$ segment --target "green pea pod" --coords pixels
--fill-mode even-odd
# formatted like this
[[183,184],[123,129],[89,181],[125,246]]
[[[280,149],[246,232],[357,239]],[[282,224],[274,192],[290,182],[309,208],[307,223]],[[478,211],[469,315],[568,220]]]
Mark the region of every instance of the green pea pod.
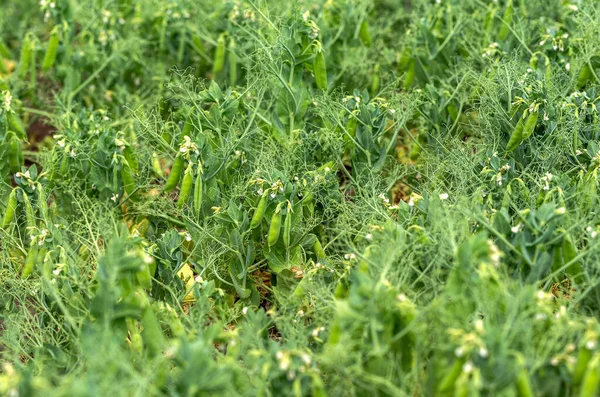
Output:
[[369,47],[371,46],[372,42],[369,30],[369,25],[367,20],[365,20],[361,23],[359,31],[359,36],[361,41],[364,46]]
[[284,225],[284,230],[283,239],[286,249],[289,249],[291,244],[291,240],[292,218],[292,207],[291,203],[288,202],[288,210],[285,218]]
[[573,374],[572,379],[573,384],[578,385],[582,382],[590,361],[592,357],[592,351],[588,349],[584,344],[579,350],[575,367]]
[[142,287],[143,288],[149,290],[152,288],[152,277],[150,273],[150,268],[148,264],[144,264],[142,269],[138,272],[137,271],[136,277],[139,283]]
[[47,71],[53,67],[57,56],[60,39],[60,27],[57,25],[52,31],[50,37],[47,50],[44,57],[42,64],[42,70]]
[[523,141],[529,138],[533,133],[537,124],[539,113],[537,110],[535,111],[530,113],[528,117],[523,128]]
[[185,171],[177,203],[178,208],[182,208],[186,204],[190,196],[192,188],[193,182],[193,168],[191,162]]
[[17,193],[16,188],[11,191],[9,196],[7,208],[3,218],[2,227],[5,228],[11,224],[14,218],[15,213],[17,205]]
[[218,74],[223,68],[225,60],[226,50],[225,33],[221,33],[218,39],[214,57],[213,66],[213,75]]
[[600,380],[600,354],[596,353],[592,358],[589,363],[581,386],[580,397],[596,397]]
[[448,392],[453,390],[455,386],[457,380],[459,376],[462,372],[463,366],[466,361],[464,357],[460,357],[455,360],[453,365],[450,370],[446,375],[440,382],[438,388],[438,392]]
[[502,25],[500,28],[498,35],[498,41],[504,41],[507,37],[510,31],[510,27],[512,24],[514,11],[513,4],[512,0],[509,0],[504,14],[502,20]]
[[229,45],[228,53],[229,69],[229,81],[230,85],[235,85],[237,78],[237,56],[235,50],[235,41],[231,38]]
[[14,131],[19,139],[27,139],[27,134],[25,128],[21,119],[16,112],[12,111],[8,113],[7,117],[9,128]]
[[198,167],[198,171],[195,182],[194,189],[194,195],[193,199],[194,207],[197,216],[199,216],[201,211],[202,206],[203,190],[202,167],[203,166],[199,163]]
[[268,196],[268,191],[269,190],[265,191],[259,202],[257,207],[251,220],[250,227],[250,229],[253,229],[260,225],[266,211],[268,204],[267,198]]
[[380,82],[380,65],[381,64],[377,63],[374,68],[372,82],[371,87],[371,91],[372,95],[376,95],[379,90]]
[[153,152],[152,157],[152,167],[154,172],[161,177],[164,177],[163,171],[160,162],[160,160],[157,154]]
[[126,146],[123,152],[123,154],[132,172],[133,171],[136,175],[139,171],[139,163],[136,155],[132,147],[130,146]]
[[147,307],[142,314],[141,323],[143,328],[142,335],[144,343],[148,348],[150,356],[155,356],[159,354],[163,345],[164,337],[160,326],[154,312],[151,307]]
[[60,164],[60,173],[63,177],[68,173],[69,165],[69,155],[70,147],[68,144]]
[[319,260],[324,259],[326,256],[325,252],[318,238],[316,238],[312,248],[315,255],[318,261]]
[[578,76],[577,83],[577,88],[579,89],[583,88],[592,77],[592,72],[590,67],[588,63],[586,63],[582,68]]
[[404,47],[404,48],[401,53],[398,62],[397,71],[400,73],[407,70],[411,61],[412,53],[412,51],[410,47]]
[[313,69],[316,83],[318,88],[322,90],[327,90],[327,78],[326,63],[323,51],[318,51],[314,59],[313,64]]
[[36,225],[34,211],[28,196],[25,192],[22,192],[23,196],[23,200],[25,207],[26,212],[27,226],[30,227],[35,227]]
[[185,52],[185,48],[187,39],[186,37],[186,33],[184,29],[182,29],[179,33],[179,42],[177,54],[177,63],[180,64],[184,61],[183,60]]
[[181,177],[182,171],[183,173],[184,159],[181,157],[177,157],[174,162],[172,167],[171,172],[164,187],[164,191],[169,192],[175,189],[178,184]]
[[49,215],[48,214],[48,207],[47,200],[44,189],[40,182],[37,182],[38,198],[37,202],[39,207],[40,213],[45,224],[48,224]]
[[522,142],[523,138],[523,133],[524,125],[525,123],[523,118],[520,118],[517,124],[514,129],[510,139],[507,145],[506,149],[507,153],[512,151]]
[[279,204],[276,209],[271,219],[268,234],[268,246],[270,247],[274,245],[278,241],[281,229],[282,214],[281,211],[281,204]]
[[409,89],[412,85],[415,77],[416,67],[416,60],[413,59],[410,63],[403,83],[403,88],[405,91]]
[[11,173],[15,173],[20,171],[21,164],[20,159],[21,147],[20,143],[17,138],[13,134],[13,139],[11,139],[9,146],[8,160],[9,164],[9,168]]
[[128,164],[124,163],[123,163],[121,167],[121,176],[123,183],[124,188],[127,194],[130,195],[135,191],[135,182],[132,175],[130,166]]
[[516,382],[517,397],[532,397],[534,396],[530,382],[529,376],[525,367],[521,367],[517,375]]
[[456,383],[453,397],[468,397],[469,393],[469,374],[465,372],[462,372],[458,378]]
[[21,274],[23,278],[27,278],[33,271],[38,257],[40,257],[39,252],[39,246],[37,242],[37,238],[34,238],[31,242],[26,261]]
[[19,78],[23,79],[26,75],[30,66],[32,55],[32,43],[31,38],[27,35],[24,41],[22,46],[19,60],[18,73]]

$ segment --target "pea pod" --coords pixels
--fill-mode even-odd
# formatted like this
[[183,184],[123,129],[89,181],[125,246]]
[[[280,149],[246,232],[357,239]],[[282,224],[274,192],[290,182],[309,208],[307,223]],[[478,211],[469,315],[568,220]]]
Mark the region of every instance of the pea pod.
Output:
[[380,65],[381,64],[377,63],[374,68],[372,81],[371,86],[371,93],[372,95],[376,95],[379,90],[380,80]]
[[228,53],[229,69],[229,81],[230,85],[235,85],[237,78],[237,56],[235,52],[235,41],[231,38],[229,45]]
[[15,132],[19,139],[27,139],[27,134],[24,127],[23,122],[16,112],[12,111],[8,113],[7,118],[8,124],[10,129]]
[[60,27],[57,25],[52,31],[50,37],[47,50],[44,57],[42,64],[42,70],[47,71],[53,67],[57,56],[58,48],[60,40]]
[[177,203],[177,205],[180,209],[185,204],[186,204],[190,196],[193,183],[193,168],[191,162],[185,171]]
[[185,52],[185,48],[187,39],[186,35],[186,31],[182,29],[179,33],[179,42],[177,54],[177,63],[180,64],[184,61],[183,60]]
[[135,191],[135,183],[131,173],[131,169],[127,163],[123,163],[121,166],[121,176],[123,183],[124,188],[127,194],[130,195]]
[[577,88],[579,89],[583,88],[592,77],[592,71],[588,63],[586,63],[582,68],[578,76],[577,83]]
[[518,397],[532,397],[534,396],[528,373],[523,363],[523,359],[519,357],[518,362],[519,360],[519,368],[516,379],[516,384],[515,384]]
[[359,30],[359,35],[360,39],[364,46],[369,47],[371,46],[372,42],[369,29],[369,25],[367,20],[364,20],[361,24]]
[[284,223],[284,230],[283,239],[286,249],[289,249],[291,242],[292,217],[292,206],[290,202],[288,200],[288,208],[286,216]]
[[27,35],[22,46],[19,60],[18,73],[19,78],[23,79],[26,75],[30,65],[32,56],[32,41],[29,35]]
[[20,158],[21,148],[20,143],[17,138],[13,134],[13,137],[10,142],[9,147],[8,159],[10,172],[13,173],[19,172],[21,164]]
[[573,373],[572,380],[573,384],[578,385],[582,382],[583,379],[590,361],[592,357],[592,351],[590,350],[584,345],[579,350],[578,354],[575,368]]
[[175,189],[179,182],[183,169],[184,163],[184,159],[181,157],[177,157],[174,162],[172,167],[171,172],[164,187],[164,192],[169,192]]
[[48,207],[47,200],[44,189],[40,182],[37,182],[38,198],[38,200],[37,200],[41,216],[42,216],[42,220],[47,224],[49,219],[48,212]]
[[448,392],[454,389],[457,380],[459,376],[462,372],[463,366],[466,361],[464,357],[458,357],[454,362],[448,373],[446,375],[440,382],[438,388],[438,392]]
[[160,160],[157,154],[153,152],[152,157],[152,166],[153,170],[158,176],[163,177],[164,177],[163,171],[160,162]]
[[2,223],[2,227],[5,228],[10,225],[14,218],[15,213],[17,205],[17,193],[16,188],[11,191],[9,196],[8,203],[3,219]]
[[33,271],[35,267],[36,262],[39,256],[39,247],[37,242],[37,238],[34,238],[31,242],[27,257],[21,274],[23,278],[28,277]]
[[513,5],[513,1],[509,0],[502,19],[502,25],[500,28],[498,35],[498,40],[503,41],[507,38],[509,31],[510,33],[510,28],[512,24],[514,11]]
[[596,353],[592,358],[587,367],[587,369],[581,386],[580,397],[596,397],[600,380],[600,353]]
[[23,200],[25,207],[26,212],[27,226],[30,227],[35,227],[36,225],[35,217],[34,215],[34,211],[28,196],[25,192],[21,192],[23,193]]
[[532,135],[537,124],[537,122],[539,113],[536,109],[536,111],[530,113],[524,125],[522,134],[523,136],[523,141],[527,139]]
[[136,175],[139,171],[139,163],[136,155],[131,146],[126,146],[123,152],[123,154],[132,172],[133,171]]
[[226,50],[225,33],[221,33],[217,41],[217,45],[215,51],[213,66],[213,75],[218,74],[223,68],[225,60]]
[[316,55],[313,62],[313,69],[316,83],[318,88],[322,90],[327,90],[327,77],[326,64],[324,54],[322,50],[319,50]]
[[281,229],[282,214],[281,211],[281,202],[277,207],[271,219],[268,235],[268,246],[270,247],[274,245],[278,241]]
[[200,162],[198,165],[198,171],[195,182],[194,187],[194,195],[193,200],[194,208],[196,212],[196,216],[200,214],[202,206],[203,191],[202,166]]
[[144,263],[142,268],[141,270],[137,272],[136,277],[139,283],[142,287],[143,288],[149,290],[152,288],[152,279],[151,270],[149,264],[145,263]]
[[523,118],[520,118],[517,124],[514,129],[510,139],[507,145],[506,149],[507,153],[512,151],[522,142],[523,138],[523,133],[524,125],[525,123]]
[[161,352],[160,351],[162,347],[164,338],[162,331],[154,312],[151,307],[147,307],[142,314],[141,323],[143,327],[142,336],[145,344],[148,348],[150,356],[154,356]]
[[318,238],[316,238],[312,248],[315,255],[318,261],[319,260],[324,259],[326,256],[325,252]]
[[411,60],[403,83],[403,88],[405,91],[409,89],[412,85],[415,77],[416,67],[416,60],[412,59],[414,60]]
[[252,218],[251,221],[250,225],[250,229],[253,229],[260,225],[266,211],[268,204],[267,198],[268,196],[268,190],[266,190],[260,200]]

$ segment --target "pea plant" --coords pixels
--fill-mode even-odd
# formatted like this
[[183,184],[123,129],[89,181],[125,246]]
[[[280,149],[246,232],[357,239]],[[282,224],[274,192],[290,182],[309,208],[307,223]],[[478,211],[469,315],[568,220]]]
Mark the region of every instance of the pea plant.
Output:
[[360,0],[275,2],[262,0],[171,1],[27,0],[3,4],[0,18],[0,395],[231,396],[596,396],[600,391],[600,255],[598,206],[600,47],[597,43],[599,12],[594,1]]

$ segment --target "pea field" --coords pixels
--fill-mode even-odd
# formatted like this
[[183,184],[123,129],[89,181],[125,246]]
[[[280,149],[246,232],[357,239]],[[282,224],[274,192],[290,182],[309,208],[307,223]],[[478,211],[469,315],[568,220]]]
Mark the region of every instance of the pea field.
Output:
[[598,171],[600,163],[600,2],[589,0],[0,0],[0,396],[170,396],[359,397],[600,396],[600,209]]

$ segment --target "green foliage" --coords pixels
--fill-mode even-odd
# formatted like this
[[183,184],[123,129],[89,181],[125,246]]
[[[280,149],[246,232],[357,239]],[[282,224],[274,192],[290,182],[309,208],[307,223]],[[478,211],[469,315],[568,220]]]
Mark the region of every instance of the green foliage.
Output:
[[156,0],[0,1],[0,329],[0,395],[288,396],[531,396],[595,395],[599,386],[600,249],[598,211],[598,168],[600,164],[600,78],[599,12],[594,1],[360,0],[237,1]]

